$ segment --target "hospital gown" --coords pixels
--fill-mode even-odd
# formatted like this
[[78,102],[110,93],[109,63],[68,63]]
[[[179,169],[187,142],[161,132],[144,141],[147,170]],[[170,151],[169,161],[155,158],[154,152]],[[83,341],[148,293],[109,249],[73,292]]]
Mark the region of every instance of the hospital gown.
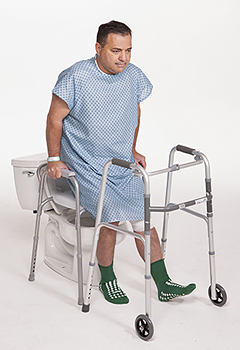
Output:
[[[98,68],[95,57],[90,59],[78,62],[61,73],[55,86],[53,92],[67,103],[70,110],[69,114],[63,121],[61,145],[61,160],[68,165],[69,169],[75,172],[80,188],[80,204],[96,219],[102,172],[106,162],[114,157],[135,163],[132,153],[132,148],[135,130],[138,122],[137,117],[137,104],[141,102],[151,94],[152,86],[150,82],[143,72],[133,64],[129,64],[122,73],[114,75],[106,74]],[[142,220],[144,216],[144,186],[141,178],[132,176],[132,170],[113,165],[111,165],[108,172],[102,217],[102,222],[110,222],[130,220]]]

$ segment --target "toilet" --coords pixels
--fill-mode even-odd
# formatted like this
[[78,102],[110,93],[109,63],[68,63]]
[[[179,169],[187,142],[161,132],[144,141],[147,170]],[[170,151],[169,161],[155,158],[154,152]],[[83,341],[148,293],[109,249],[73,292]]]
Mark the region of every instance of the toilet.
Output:
[[[48,216],[48,222],[45,228],[45,245],[44,261],[46,265],[59,274],[73,281],[77,281],[77,241],[75,225],[75,212],[74,207],[70,204],[74,202],[74,198],[67,180],[63,178],[54,180],[47,176],[46,184],[44,188],[43,199],[50,197],[54,193],[58,193],[65,196],[69,204],[67,207],[58,204],[51,201],[44,206],[44,214]],[[20,206],[26,210],[31,210],[36,213],[38,204],[39,170],[41,166],[47,163],[47,153],[42,153],[29,156],[13,159],[11,163],[13,167],[14,177],[17,196]],[[83,260],[83,283],[86,284],[90,257],[94,232],[95,221],[87,211],[81,215],[81,233]],[[100,280],[100,275],[98,267],[94,272],[93,285],[98,285]],[[121,233],[117,233],[116,244],[118,244],[124,240],[126,235]],[[129,229],[129,223],[123,222],[119,224],[122,228]]]

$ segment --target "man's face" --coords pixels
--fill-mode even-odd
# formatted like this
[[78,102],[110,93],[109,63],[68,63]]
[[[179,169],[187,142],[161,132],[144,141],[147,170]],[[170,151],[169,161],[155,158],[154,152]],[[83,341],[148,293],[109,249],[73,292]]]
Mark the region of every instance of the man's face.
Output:
[[97,61],[99,67],[104,73],[109,74],[117,74],[122,72],[126,68],[130,61],[131,55],[132,44],[131,43],[131,35],[124,35],[109,33],[105,46],[103,47],[98,43],[96,43]]

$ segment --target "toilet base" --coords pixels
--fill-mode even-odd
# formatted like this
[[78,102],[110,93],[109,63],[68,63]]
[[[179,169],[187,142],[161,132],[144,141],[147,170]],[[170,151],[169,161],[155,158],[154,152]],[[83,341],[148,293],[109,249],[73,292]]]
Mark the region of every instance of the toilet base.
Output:
[[[45,230],[45,252],[44,263],[53,270],[63,276],[73,281],[77,282],[78,278],[77,265],[77,243],[75,225],[70,222],[73,215],[70,210],[63,215],[58,215],[53,211],[49,211],[45,213],[49,216],[49,221]],[[82,227],[81,231],[82,243],[82,251],[83,259],[82,257],[83,273],[83,282],[85,285],[87,281],[88,269],[91,252],[92,241],[94,233],[94,226]],[[93,285],[98,286],[100,279],[100,273],[98,267],[94,271]]]
[[[53,210],[44,213],[48,215],[49,220],[45,230],[45,252],[44,263],[53,270],[63,276],[73,281],[77,282],[78,277],[77,264],[77,242],[75,224],[74,225],[75,213],[73,210],[68,209],[61,215],[56,214]],[[89,262],[91,257],[92,243],[94,235],[94,229],[95,221],[87,212],[82,215],[81,220],[82,225],[81,228],[82,254],[83,280],[83,284],[87,284]],[[93,279],[93,286],[98,286],[100,281],[100,272],[98,266],[95,267]],[[117,233],[116,244],[120,243],[125,239],[126,235],[121,233]],[[120,223],[121,228],[129,229],[127,221],[123,223]]]

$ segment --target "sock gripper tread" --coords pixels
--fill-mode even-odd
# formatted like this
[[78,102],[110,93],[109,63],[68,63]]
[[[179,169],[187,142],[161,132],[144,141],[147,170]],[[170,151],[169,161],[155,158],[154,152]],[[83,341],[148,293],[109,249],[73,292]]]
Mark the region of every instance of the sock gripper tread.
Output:
[[107,267],[99,265],[99,267],[101,274],[101,280],[99,284],[99,289],[100,291],[108,302],[116,304],[126,304],[130,301],[126,295],[118,285],[117,280],[117,279],[113,270],[113,263]]
[[113,279],[115,280],[112,280],[102,283],[99,284],[99,289],[100,291],[103,295],[106,300],[112,303],[117,304],[127,304],[129,301],[128,297],[126,295],[123,291],[118,285],[117,283],[117,279]]
[[190,294],[196,287],[195,283],[194,285],[193,283],[186,286],[181,285],[177,283],[175,283],[171,280],[169,278],[158,290],[158,296],[159,300],[164,302],[167,301],[171,300],[177,297],[184,296]]
[[164,261],[164,259],[161,259],[151,264],[151,273],[154,280],[156,284],[158,291],[158,296],[159,300],[165,302],[174,299],[174,298],[184,296],[189,294],[196,288],[196,284],[192,283],[186,286],[181,285],[172,281],[169,276],[166,269]]

